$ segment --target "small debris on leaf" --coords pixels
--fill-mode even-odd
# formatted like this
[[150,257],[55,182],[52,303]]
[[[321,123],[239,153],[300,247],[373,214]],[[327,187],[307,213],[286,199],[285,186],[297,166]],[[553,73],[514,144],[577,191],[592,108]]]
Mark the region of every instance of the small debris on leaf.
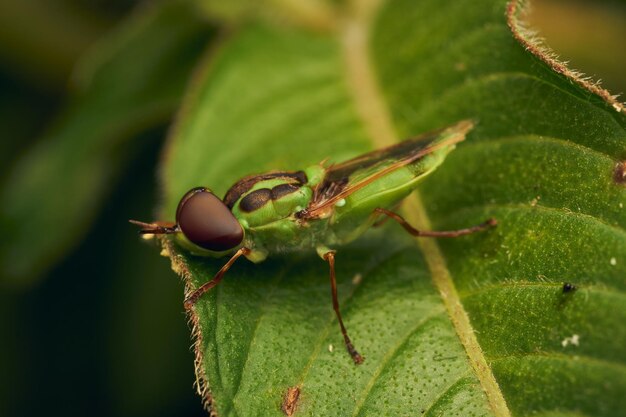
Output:
[[567,337],[561,341],[562,348],[563,347],[567,347],[568,345],[579,346],[580,336],[577,334],[573,334],[571,337]]
[[573,284],[565,282],[564,284],[563,282],[562,291],[564,293],[569,293],[573,292],[577,290],[577,287]]
[[534,207],[536,206],[541,198],[540,196],[537,196],[531,200],[530,203],[531,206]]
[[289,387],[284,397],[283,403],[281,408],[286,416],[293,416],[296,411],[300,394],[300,390],[299,386]]

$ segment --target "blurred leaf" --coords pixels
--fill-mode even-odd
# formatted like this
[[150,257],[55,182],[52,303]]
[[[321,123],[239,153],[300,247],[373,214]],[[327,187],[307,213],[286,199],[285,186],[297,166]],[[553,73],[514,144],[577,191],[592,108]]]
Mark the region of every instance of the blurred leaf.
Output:
[[53,108],[56,103],[55,97],[48,94],[43,94],[30,86],[20,82],[4,73],[0,72],[0,131],[6,140],[0,141],[0,180],[4,177],[16,155],[28,147],[53,115]]
[[0,4],[0,55],[3,66],[8,66],[19,76],[36,82],[42,86],[57,91],[63,89],[70,71],[80,54],[102,34],[108,25],[107,21],[99,16],[87,13],[85,8],[76,7],[67,1],[31,0],[27,1],[17,0],[3,0]]
[[219,0],[195,0],[199,7],[209,18],[218,19],[219,21],[237,24],[245,20],[260,19],[284,25],[295,25],[318,29],[329,29],[335,25],[333,9],[331,3],[326,0],[232,0],[226,2]]
[[[239,261],[221,284],[198,302],[191,318],[199,323],[196,344],[199,377],[211,386],[204,394],[219,415],[282,415],[281,402],[291,386],[301,388],[296,415],[553,416],[618,416],[626,410],[626,311],[623,307],[626,287],[626,188],[614,180],[615,164],[626,155],[626,118],[588,90],[557,73],[518,44],[505,22],[505,1],[424,1],[398,0],[372,10],[357,0],[337,33],[317,33],[248,25],[222,47],[203,79],[194,87],[162,168],[165,187],[163,220],[173,220],[178,199],[190,188],[205,184],[221,195],[242,175],[273,169],[299,169],[328,157],[336,162],[393,141],[470,117],[479,122],[468,138],[407,202],[404,213],[417,226],[445,230],[476,224],[492,215],[501,222],[492,232],[449,240],[412,240],[391,223],[337,252],[340,302],[349,333],[367,361],[356,367],[346,353],[330,302],[326,265],[313,254],[274,256],[260,266]],[[171,244],[167,244],[177,269],[193,288],[208,280],[225,261],[195,257]],[[577,291],[563,294],[563,282],[576,284]],[[356,273],[364,277],[359,285],[351,283]]]
[[68,107],[47,136],[17,162],[5,182],[0,198],[2,203],[1,220],[6,236],[0,248],[3,282],[22,285],[29,283],[66,253],[84,233],[104,199],[120,164],[133,148],[126,141],[150,126],[164,123],[177,106],[193,67],[210,37],[210,28],[195,17],[195,10],[182,2],[168,2],[162,6],[142,9],[119,29],[94,49],[82,62],[77,73],[77,90]]

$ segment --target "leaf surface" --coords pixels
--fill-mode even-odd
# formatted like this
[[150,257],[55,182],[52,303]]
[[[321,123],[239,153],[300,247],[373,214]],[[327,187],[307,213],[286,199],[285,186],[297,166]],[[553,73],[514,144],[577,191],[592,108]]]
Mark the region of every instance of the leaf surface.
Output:
[[[479,122],[466,141],[407,200],[403,212],[418,227],[446,230],[476,224],[493,215],[500,222],[496,230],[451,240],[420,240],[417,244],[392,223],[371,232],[337,253],[340,303],[349,333],[367,361],[356,367],[346,353],[331,304],[327,267],[314,253],[272,257],[258,266],[239,261],[218,287],[200,299],[193,312],[200,390],[219,416],[284,415],[280,408],[290,387],[300,388],[294,415],[555,416],[622,416],[626,407],[626,311],[623,307],[626,284],[626,188],[616,180],[615,167],[626,154],[626,119],[613,106],[529,52],[510,34],[503,1],[422,1],[399,0],[371,8],[358,1],[334,30],[324,33],[249,24],[225,41],[194,88],[171,142],[162,172],[165,189],[163,219],[172,220],[179,198],[191,187],[205,185],[221,196],[240,176],[275,169],[299,169],[327,158],[336,162],[416,134],[469,118]],[[192,288],[208,280],[225,261],[195,257],[166,240],[174,266]],[[578,290],[564,294],[563,282],[573,283]]]

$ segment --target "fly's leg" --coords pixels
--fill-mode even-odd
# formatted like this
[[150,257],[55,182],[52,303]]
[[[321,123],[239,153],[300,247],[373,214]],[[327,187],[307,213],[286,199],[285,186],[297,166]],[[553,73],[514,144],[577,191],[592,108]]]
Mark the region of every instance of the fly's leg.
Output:
[[202,295],[217,285],[222,279],[224,275],[230,268],[234,263],[240,256],[249,254],[251,250],[247,248],[240,248],[229,260],[216,274],[213,279],[205,283],[201,286],[188,295],[184,302],[184,306],[187,310],[191,309]]
[[[384,217],[380,217],[376,220],[372,226],[373,227],[380,227],[386,223],[390,218],[391,217],[386,216]],[[397,210],[399,207],[401,202],[397,202],[392,208],[393,210]],[[379,214],[376,209],[374,214],[375,216]]]
[[339,308],[335,270],[335,251],[330,250],[320,255],[329,263],[330,271],[331,290],[333,307],[337,317],[341,330],[347,350],[356,365],[363,363],[364,359],[354,347],[348,335],[345,327],[342,318]]
[[396,221],[410,234],[417,237],[438,237],[451,238],[471,234],[482,231],[497,225],[497,221],[495,218],[491,218],[480,224],[467,228],[449,231],[421,231],[414,228],[402,217],[396,213],[383,208],[377,208],[373,211],[378,214],[382,214]]

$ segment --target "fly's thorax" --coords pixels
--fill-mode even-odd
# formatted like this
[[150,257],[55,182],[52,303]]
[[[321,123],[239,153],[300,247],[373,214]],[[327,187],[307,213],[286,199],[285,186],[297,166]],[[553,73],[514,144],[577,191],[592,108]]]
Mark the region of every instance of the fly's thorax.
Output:
[[[314,187],[323,180],[325,169],[320,165],[313,165],[304,170],[283,175],[279,172],[262,174],[255,176],[247,177],[231,188],[229,205],[233,214],[240,223],[245,231],[246,237],[243,245],[252,249],[274,252],[283,252],[297,247],[305,240],[311,240],[310,227],[302,223],[295,214],[308,206],[312,198]],[[234,200],[233,195],[238,196]]]
[[263,225],[252,228],[247,231],[248,240],[250,247],[263,249],[271,253],[283,253],[296,252],[304,250],[314,249],[320,243],[334,243],[335,239],[329,239],[328,220],[318,220],[304,223],[293,217],[288,217]]
[[311,187],[280,179],[270,179],[256,183],[251,189],[241,196],[237,202],[232,206],[232,211],[235,216],[246,228],[250,229],[272,223],[285,218],[293,216],[294,213],[305,208],[311,199],[312,195],[312,191]]
[[312,188],[321,183],[324,178],[327,169],[323,167],[321,163],[307,167],[304,171],[307,178],[307,185]]

